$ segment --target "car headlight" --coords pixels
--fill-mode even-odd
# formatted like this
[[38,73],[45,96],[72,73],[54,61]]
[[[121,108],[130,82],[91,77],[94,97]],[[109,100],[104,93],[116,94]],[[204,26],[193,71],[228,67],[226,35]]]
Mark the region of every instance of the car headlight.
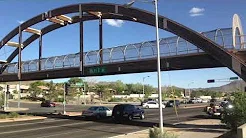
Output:
[[228,108],[233,108],[233,105],[228,105]]

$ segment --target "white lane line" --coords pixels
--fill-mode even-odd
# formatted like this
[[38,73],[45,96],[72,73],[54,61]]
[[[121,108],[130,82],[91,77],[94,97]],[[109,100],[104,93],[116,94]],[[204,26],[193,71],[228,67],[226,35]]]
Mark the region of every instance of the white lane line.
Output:
[[60,133],[49,135],[38,137],[35,138],[45,138],[57,136],[61,135],[65,135],[73,133],[85,131],[83,130],[75,130],[77,131],[72,131]]
[[45,129],[56,128],[68,126],[77,125],[81,124],[85,124],[94,123],[92,122],[82,122],[84,123],[78,122],[80,123],[75,123],[62,125],[52,126],[44,127],[29,129],[24,130],[20,130],[5,132],[1,132],[0,135],[7,134],[16,133],[25,132],[39,130]]
[[19,126],[27,125],[36,124],[51,123],[52,122],[59,122],[68,120],[70,119],[63,119],[61,120],[54,120],[46,121],[44,120],[43,122],[39,122],[27,123],[18,124],[6,125],[0,126],[0,128],[4,127],[8,127]]

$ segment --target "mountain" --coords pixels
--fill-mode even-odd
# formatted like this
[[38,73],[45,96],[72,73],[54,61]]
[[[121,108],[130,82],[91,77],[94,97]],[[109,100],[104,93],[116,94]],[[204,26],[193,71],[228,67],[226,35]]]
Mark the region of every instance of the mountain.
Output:
[[236,80],[238,81],[233,81],[228,84],[218,87],[205,88],[207,89],[205,90],[213,91],[228,92],[243,91],[245,90],[246,84],[245,82],[241,80]]

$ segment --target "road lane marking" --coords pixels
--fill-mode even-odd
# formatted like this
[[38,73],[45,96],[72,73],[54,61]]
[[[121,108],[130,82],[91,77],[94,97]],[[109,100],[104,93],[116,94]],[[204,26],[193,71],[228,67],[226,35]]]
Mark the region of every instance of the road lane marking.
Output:
[[[8,127],[19,126],[26,125],[39,124],[47,123],[56,122],[66,121],[70,119],[63,119],[61,120],[55,120],[45,121],[45,120],[42,122],[38,122],[28,123],[16,124],[10,125],[6,125],[0,126],[0,128],[4,127]],[[0,122],[0,124],[1,124],[1,123]]]
[[79,132],[85,131],[83,130],[75,130],[77,131],[72,131],[60,133],[49,135],[38,137],[35,138],[45,138],[57,136],[62,135],[74,133]]
[[39,130],[45,129],[56,128],[69,126],[83,124],[89,124],[94,122],[83,122],[85,123],[80,122],[79,123],[75,123],[62,125],[53,126],[43,127],[30,129],[22,130],[13,131],[5,132],[1,132],[0,135],[7,134],[17,133],[21,132],[25,132]]

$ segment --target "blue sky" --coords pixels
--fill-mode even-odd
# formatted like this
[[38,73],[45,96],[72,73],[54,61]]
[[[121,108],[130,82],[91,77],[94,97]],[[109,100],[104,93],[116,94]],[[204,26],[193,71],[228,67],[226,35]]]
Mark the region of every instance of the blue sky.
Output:
[[[212,30],[218,28],[224,28],[231,27],[233,14],[236,13],[241,17],[243,27],[246,26],[246,16],[245,7],[246,1],[242,0],[179,0],[159,0],[159,14],[163,15],[169,18],[185,25],[199,32]],[[27,0],[23,1],[15,0],[0,0],[0,6],[1,10],[0,15],[0,40],[14,28],[19,25],[19,22],[25,21],[39,14],[58,7],[76,3],[103,2],[123,4],[128,2],[131,0],[58,0],[45,0],[45,2],[40,0]],[[111,25],[104,21],[104,48],[151,40],[155,40],[155,28],[137,23],[125,22],[120,22],[116,23],[111,21]],[[227,82],[221,83],[207,84],[206,79],[213,79],[228,78],[236,75],[227,68],[215,68],[213,69],[206,69],[188,70],[176,71],[162,72],[162,85],[172,85],[187,88],[189,83],[192,88],[219,86]],[[57,30],[44,36],[43,43],[44,57],[74,53],[79,52],[79,27],[77,23]],[[150,85],[157,86],[157,74],[154,72],[152,73],[131,74],[125,75],[119,75],[96,77],[97,81],[113,81],[120,80],[126,83],[133,83],[142,82],[142,78],[146,76],[151,76],[145,80],[145,83]],[[98,21],[85,22],[85,51],[94,50],[98,49]],[[23,60],[38,59],[38,42],[36,41],[23,51]],[[153,12],[154,12],[154,8],[152,4],[137,2],[133,6]],[[160,30],[160,38],[164,38],[173,35],[162,30]],[[0,58],[6,58],[5,52],[13,49],[2,49],[0,52]],[[39,29],[45,25],[44,23],[34,26]],[[24,39],[31,35],[25,34]],[[64,81],[64,79],[60,79],[56,82]],[[18,39],[14,37],[13,41],[17,41]],[[112,26],[113,24],[117,26]]]

